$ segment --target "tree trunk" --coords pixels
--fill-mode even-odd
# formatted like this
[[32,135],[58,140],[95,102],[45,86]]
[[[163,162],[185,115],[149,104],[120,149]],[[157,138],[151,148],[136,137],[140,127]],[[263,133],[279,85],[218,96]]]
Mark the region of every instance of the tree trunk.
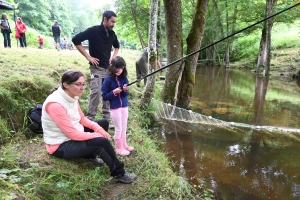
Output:
[[[181,0],[164,0],[165,18],[167,51],[167,62],[168,64],[181,58],[183,54],[182,27],[182,19]],[[180,62],[175,64],[174,64],[167,68],[166,74],[166,78],[164,86],[161,95],[162,100],[167,103],[174,103],[175,88],[180,72],[179,67],[180,69]]]
[[224,29],[222,23],[221,16],[221,12],[220,12],[218,7],[217,0],[213,0],[214,9],[215,13],[217,16],[217,24],[219,28],[222,39],[223,38],[225,37],[224,33]]
[[[204,34],[205,25],[206,21],[206,16],[208,8],[208,4],[209,0],[197,0],[195,9],[195,13],[192,24],[191,29],[187,38],[187,55],[192,53],[200,49],[201,42]],[[184,108],[188,108],[193,92],[195,81],[195,75],[197,63],[198,55],[199,53],[190,56],[186,59],[185,64],[184,70],[182,76],[182,80],[179,86],[178,102],[178,106]]]
[[[149,74],[155,71],[157,67],[157,60],[156,41],[157,24],[158,4],[158,0],[151,0],[150,20],[149,32],[149,36],[148,47],[150,51],[148,57],[150,66],[149,70]],[[144,98],[142,98],[142,105],[144,105],[145,106],[149,104],[150,100],[153,96],[155,86],[154,88],[156,78],[156,74],[152,74],[154,75],[148,77],[147,80],[146,88],[144,94]]]
[[267,52],[266,54],[267,47],[266,49],[267,44],[266,46],[267,41],[266,36],[266,27],[264,26],[263,30],[262,28],[261,41],[260,39],[259,53],[257,61],[257,74],[262,66],[264,68],[266,65],[266,58]]
[[[229,66],[229,41],[226,41],[225,49],[224,53],[225,61],[225,67],[228,68]],[[226,8],[226,34],[228,37],[229,33],[229,24],[228,9],[228,5],[227,0],[226,0],[226,4],[225,2]]]
[[158,15],[157,19],[158,17],[157,34],[157,42],[161,44],[161,47],[157,53],[158,56],[157,56],[160,63],[162,63],[163,55],[164,50],[162,44],[162,38],[165,38],[163,37],[162,24],[162,19],[163,7],[161,5],[161,0],[158,0]]
[[225,47],[225,54],[224,52],[225,60],[225,67],[228,68],[229,66],[230,61],[229,60],[229,44],[227,43]]
[[[265,68],[266,71],[265,71],[264,75],[268,75],[269,74],[270,66],[270,58],[271,36],[271,32],[274,21],[274,18],[270,18],[264,23],[264,27],[262,30],[260,45],[259,50],[256,69],[257,67],[257,73],[259,73],[260,69],[261,68]],[[277,4],[277,0],[266,0],[266,17],[270,16],[273,9]]]
[[[216,50],[215,52],[216,45],[209,47],[205,49],[205,60],[206,58],[205,64],[208,65],[212,64],[214,61]],[[207,30],[206,34],[206,38],[207,44],[210,44],[214,42],[214,39],[215,35],[213,31],[209,30]],[[204,55],[203,54],[200,50],[199,54],[202,55],[200,54]],[[203,60],[204,62],[204,59]]]
[[146,45],[141,35],[140,30],[137,19],[136,13],[134,9],[132,7],[132,14],[134,21],[135,26],[137,31],[138,36],[142,47],[144,48]]
[[[271,33],[272,23],[271,19],[268,19],[266,22],[266,37],[267,41],[266,52],[267,56],[266,61],[266,70],[264,74],[265,77],[265,75],[267,76],[269,75],[271,54]],[[267,0],[267,4],[266,9],[267,16],[268,18],[271,14],[272,10],[272,0]],[[276,0],[276,4],[277,2],[277,0]]]

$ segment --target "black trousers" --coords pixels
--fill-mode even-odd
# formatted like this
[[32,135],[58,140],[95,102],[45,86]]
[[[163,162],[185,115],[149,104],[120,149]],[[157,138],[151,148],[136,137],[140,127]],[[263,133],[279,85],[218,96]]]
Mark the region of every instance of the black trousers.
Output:
[[21,48],[22,47],[27,47],[26,38],[25,33],[20,33],[20,37],[21,36],[19,39]]
[[[103,160],[110,169],[111,175],[112,176],[124,175],[125,171],[123,162],[119,161],[111,144],[106,138],[100,137],[84,141],[76,141],[70,140],[65,142],[61,144],[57,150],[52,154],[56,157],[66,159],[83,158],[92,159],[98,156]],[[103,128],[107,131],[110,123],[106,120],[98,120],[97,123]],[[85,127],[85,132],[92,132],[92,130]]]

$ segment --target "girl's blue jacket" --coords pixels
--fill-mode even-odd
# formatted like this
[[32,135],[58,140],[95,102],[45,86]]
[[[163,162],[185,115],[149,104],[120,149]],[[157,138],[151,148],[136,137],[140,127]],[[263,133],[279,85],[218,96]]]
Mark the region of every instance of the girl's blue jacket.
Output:
[[113,90],[119,87],[123,87],[124,84],[129,84],[127,77],[125,78],[121,78],[120,76],[116,76],[115,79],[110,78],[112,77],[107,76],[104,80],[103,84],[101,88],[102,93],[102,97],[104,101],[109,101],[110,103],[110,109],[115,109],[121,107],[125,107],[129,106],[128,97],[129,92],[128,91],[126,92],[122,91],[120,94],[116,95],[113,94]]

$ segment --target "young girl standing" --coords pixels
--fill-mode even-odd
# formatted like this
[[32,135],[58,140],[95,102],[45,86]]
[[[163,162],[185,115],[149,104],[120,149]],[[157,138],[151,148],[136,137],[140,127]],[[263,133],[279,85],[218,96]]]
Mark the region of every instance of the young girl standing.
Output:
[[109,68],[109,74],[104,80],[103,84],[101,88],[103,100],[110,102],[110,110],[111,116],[114,122],[115,128],[114,140],[116,149],[116,153],[123,156],[126,156],[130,154],[130,152],[134,150],[134,147],[128,146],[126,140],[126,136],[128,116],[128,107],[129,105],[128,100],[128,96],[129,92],[128,91],[129,87],[127,87],[128,83],[127,75],[126,62],[121,56],[117,56],[111,60],[111,64]]

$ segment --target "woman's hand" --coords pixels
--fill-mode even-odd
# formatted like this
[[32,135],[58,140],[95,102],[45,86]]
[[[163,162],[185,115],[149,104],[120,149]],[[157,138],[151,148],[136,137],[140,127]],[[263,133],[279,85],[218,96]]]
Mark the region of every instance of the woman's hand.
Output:
[[111,135],[102,129],[102,131],[98,131],[99,134],[103,137],[109,140],[111,137]]

